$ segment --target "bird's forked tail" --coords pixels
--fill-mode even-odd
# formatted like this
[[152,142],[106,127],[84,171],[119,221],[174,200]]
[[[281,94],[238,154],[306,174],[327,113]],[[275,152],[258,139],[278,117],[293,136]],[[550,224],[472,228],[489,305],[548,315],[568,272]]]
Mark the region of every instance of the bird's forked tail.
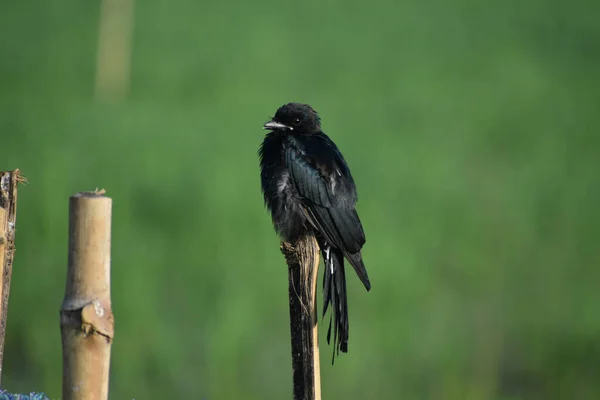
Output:
[[349,329],[346,284],[343,253],[338,249],[326,245],[321,247],[324,261],[323,298],[323,315],[324,317],[330,303],[332,308],[327,336],[327,342],[330,343],[332,324],[333,323],[334,346],[333,351],[332,365],[335,358],[335,353],[341,351],[347,353]]

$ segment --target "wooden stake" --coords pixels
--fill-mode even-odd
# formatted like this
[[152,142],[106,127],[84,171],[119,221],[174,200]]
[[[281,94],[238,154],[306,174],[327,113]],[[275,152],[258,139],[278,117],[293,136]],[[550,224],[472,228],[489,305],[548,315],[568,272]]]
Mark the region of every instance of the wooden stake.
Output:
[[3,369],[3,357],[9,297],[15,246],[17,191],[17,184],[26,182],[26,179],[20,175],[20,171],[16,168],[14,171],[0,172],[0,266],[1,270],[0,277],[1,280],[0,285],[0,380],[1,380]]
[[114,333],[114,322],[111,306],[110,292],[111,236],[111,218],[112,200],[99,191],[78,193],[70,198],[69,209],[69,249],[67,279],[65,295],[60,314],[63,354],[63,400],[106,400],[108,396],[108,387],[111,345]]
[[285,256],[288,267],[291,341],[293,376],[293,391],[295,400],[321,400],[320,375],[320,362],[319,358],[316,291],[317,275],[319,263],[319,246],[314,236],[308,236],[293,244],[282,242],[281,251]]

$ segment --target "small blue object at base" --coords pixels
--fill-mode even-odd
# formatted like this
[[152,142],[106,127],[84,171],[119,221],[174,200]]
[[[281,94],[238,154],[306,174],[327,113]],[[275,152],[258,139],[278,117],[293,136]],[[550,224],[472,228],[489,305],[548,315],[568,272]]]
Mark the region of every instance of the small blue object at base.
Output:
[[46,397],[44,393],[30,393],[29,395],[21,394],[12,394],[1,389],[0,390],[0,400],[51,400],[47,397]]

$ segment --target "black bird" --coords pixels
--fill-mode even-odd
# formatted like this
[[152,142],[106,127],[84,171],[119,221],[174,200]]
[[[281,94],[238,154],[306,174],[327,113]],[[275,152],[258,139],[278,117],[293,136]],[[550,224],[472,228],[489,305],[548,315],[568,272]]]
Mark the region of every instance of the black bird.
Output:
[[275,229],[283,240],[292,243],[304,235],[314,233],[319,244],[325,264],[323,285],[324,297],[324,316],[330,303],[332,308],[327,338],[330,344],[332,317],[334,321],[334,352],[347,352],[349,332],[344,257],[349,261],[367,290],[371,287],[367,272],[361,256],[361,249],[365,243],[365,235],[355,207],[357,199],[356,187],[348,166],[337,146],[321,129],[319,116],[308,104],[290,103],[279,108],[271,121],[264,124],[264,128],[269,130],[259,150],[262,189],[266,206],[271,213]]

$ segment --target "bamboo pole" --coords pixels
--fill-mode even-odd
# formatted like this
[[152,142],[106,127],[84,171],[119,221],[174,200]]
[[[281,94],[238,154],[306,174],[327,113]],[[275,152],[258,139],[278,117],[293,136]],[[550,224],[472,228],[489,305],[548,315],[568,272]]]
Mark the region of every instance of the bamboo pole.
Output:
[[314,236],[308,236],[292,244],[284,242],[281,245],[281,251],[285,256],[288,267],[291,340],[293,379],[293,391],[295,400],[321,400],[320,375],[320,360],[319,360],[316,287],[319,262],[319,247]]
[[103,195],[103,191],[77,193],[69,199],[69,247],[67,280],[64,300],[60,312],[60,318],[63,352],[63,400],[106,400],[108,396],[108,387],[111,345],[114,333],[114,322],[111,308],[110,287],[110,272],[111,222],[112,200]]
[[3,358],[9,298],[13,263],[15,250],[16,215],[17,197],[17,187],[18,183],[25,183],[26,179],[20,175],[20,171],[17,168],[13,171],[6,171],[0,172],[0,266],[1,270],[0,275],[1,282],[0,283],[0,383],[3,370]]

